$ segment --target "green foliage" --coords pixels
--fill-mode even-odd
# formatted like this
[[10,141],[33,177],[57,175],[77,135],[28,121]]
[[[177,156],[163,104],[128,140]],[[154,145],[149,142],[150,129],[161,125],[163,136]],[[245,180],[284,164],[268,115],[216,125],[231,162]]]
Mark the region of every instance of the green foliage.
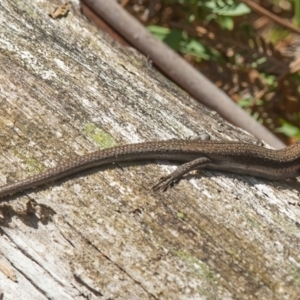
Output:
[[263,121],[260,116],[257,112],[252,112],[253,108],[254,102],[256,107],[258,106],[262,106],[264,103],[265,102],[261,99],[257,99],[257,100],[252,97],[242,98],[238,103],[238,105],[244,109],[246,111],[258,122],[262,124],[263,122]]
[[[249,98],[244,98],[242,99],[238,102],[239,106],[246,109],[252,106],[253,102],[254,102],[254,98],[252,97],[247,97]],[[255,101],[255,105],[258,106],[260,106],[264,104],[263,100],[259,99]]]
[[[164,0],[165,4],[172,4],[176,3],[182,5],[182,9],[186,15],[186,22],[193,22],[195,19],[209,21],[213,20],[219,24],[222,29],[233,30],[234,26],[234,17],[244,15],[250,13],[250,9],[243,3],[237,3],[232,0]],[[216,51],[212,51],[198,40],[194,38],[189,38],[183,31],[176,29],[170,29],[158,26],[149,26],[148,29],[154,36],[163,41],[173,49],[173,50],[194,55],[196,56],[196,60],[206,59],[206,60],[210,59],[217,60],[220,56]]]
[[300,139],[300,129],[297,127],[293,125],[287,121],[282,119],[280,119],[280,124],[281,122],[282,126],[276,129],[276,131],[282,133],[287,136],[290,137],[298,137],[296,138]]
[[219,0],[220,1],[211,0],[209,1],[202,1],[203,5],[210,9],[212,13],[225,16],[232,17],[244,15],[250,13],[251,11],[245,4],[241,3],[235,3],[234,1],[230,0],[225,1]]
[[251,11],[245,4],[237,2],[233,0],[165,0],[164,2],[167,4],[172,4],[177,3],[183,5],[185,10],[189,15],[189,19],[193,19],[194,17],[199,18],[203,18],[206,20],[211,20],[213,19],[218,20],[222,23],[229,23],[229,18],[226,18],[226,22],[222,17],[233,17],[245,15],[250,13]]
[[[253,23],[248,21],[258,19],[260,15],[253,12],[244,4],[236,0],[162,0],[163,7],[168,8],[164,21],[156,24],[166,24],[171,27],[175,24],[174,28],[167,28],[160,26],[149,26],[148,30],[155,36],[176,51],[193,57],[193,63],[201,62],[198,66],[204,66],[203,72],[225,92],[239,100],[238,104],[251,114],[257,121],[266,125],[271,129],[281,133],[288,137],[296,136],[300,139],[300,130],[293,124],[300,124],[300,112],[297,119],[297,112],[300,108],[300,104],[288,102],[300,98],[300,71],[296,74],[289,74],[289,66],[293,58],[281,49],[285,46],[281,42],[290,36],[290,31],[282,26],[275,26],[267,30],[268,35],[262,35],[253,27]],[[294,22],[300,27],[300,0],[294,0]],[[253,13],[252,18],[241,16]],[[285,78],[284,82],[279,82],[277,78]],[[278,4],[275,0],[274,7]],[[270,112],[273,117],[268,117]]]
[[158,26],[152,26],[148,26],[148,30],[157,38],[163,41],[170,47],[174,50],[179,52],[188,54],[196,56],[196,60],[202,60],[200,59],[211,60],[219,60],[220,56],[217,51],[212,51],[207,47],[203,45],[200,41],[194,38],[191,38],[181,31],[176,29],[170,29]]
[[299,28],[300,26],[300,1],[298,0],[293,1],[295,2],[295,14],[294,18],[295,17],[296,24]]
[[[237,3],[232,0],[164,0],[165,4],[172,4],[176,3],[181,4],[186,14],[186,21],[191,22],[196,19],[202,19],[207,21],[214,20],[220,25],[220,27],[231,31],[234,27],[233,17],[239,16],[250,13],[250,9],[243,3]],[[176,29],[170,29],[152,25],[147,28],[156,38],[163,41],[174,50],[196,56],[196,60],[207,59],[205,60],[211,59],[216,60],[220,58],[220,55],[215,51],[211,50],[205,46],[197,39],[188,37],[183,31]]]

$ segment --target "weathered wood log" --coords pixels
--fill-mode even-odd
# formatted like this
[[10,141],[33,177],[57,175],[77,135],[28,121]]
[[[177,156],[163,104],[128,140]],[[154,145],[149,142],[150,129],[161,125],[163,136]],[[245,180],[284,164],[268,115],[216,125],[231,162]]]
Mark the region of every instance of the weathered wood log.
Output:
[[[189,176],[166,193],[153,193],[149,187],[175,167],[167,162],[149,163],[128,163],[89,171],[38,189],[1,201],[0,272],[0,287],[4,299],[227,299],[298,299],[300,294],[300,240],[298,196],[299,183],[271,182],[250,177],[209,171]],[[222,120],[219,116],[200,105],[153,69],[150,62],[135,51],[121,46],[96,29],[73,10],[63,19],[52,19],[48,15],[56,7],[49,1],[17,1],[1,0],[0,5],[0,127],[0,184],[15,181],[53,166],[71,157],[118,144],[173,138],[188,138],[207,131],[216,139],[228,139],[254,142],[253,138]]]

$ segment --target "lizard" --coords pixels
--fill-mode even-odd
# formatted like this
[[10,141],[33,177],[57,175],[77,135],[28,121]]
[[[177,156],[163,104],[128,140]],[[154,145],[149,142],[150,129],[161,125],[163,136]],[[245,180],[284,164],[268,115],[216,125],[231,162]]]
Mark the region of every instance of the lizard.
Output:
[[27,178],[14,183],[0,186],[0,198],[20,192],[25,191],[88,169],[121,162],[132,161],[157,160],[166,160],[182,162],[175,171],[159,180],[152,188],[155,191],[165,191],[176,183],[186,174],[194,170],[205,169],[222,171],[258,177],[273,180],[282,180],[299,176],[300,174],[300,141],[283,149],[277,150],[269,149],[253,144],[231,141],[213,141],[201,138],[189,140],[174,139],[162,141],[156,141],[130,144],[118,146],[97,151],[84,155],[76,157],[36,175]]

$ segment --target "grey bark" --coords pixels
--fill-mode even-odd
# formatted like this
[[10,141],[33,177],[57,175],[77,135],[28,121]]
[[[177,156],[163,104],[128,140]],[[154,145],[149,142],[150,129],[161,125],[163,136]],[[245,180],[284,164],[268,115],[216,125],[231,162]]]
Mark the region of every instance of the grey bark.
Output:
[[[207,171],[189,176],[166,193],[153,193],[149,186],[176,167],[166,162],[152,163],[129,163],[89,171],[24,194],[3,200],[0,204],[1,219],[0,254],[0,288],[5,299],[298,299],[300,292],[300,240],[298,195],[299,183],[271,182],[250,177]],[[81,155],[105,147],[133,142],[173,138],[188,138],[207,131],[214,139],[227,139],[254,142],[253,138],[225,122],[216,114],[203,107],[153,69],[149,61],[133,50],[121,47],[95,28],[73,10],[65,18],[54,20],[47,16],[56,6],[48,1],[17,1],[1,0],[0,5],[0,166],[0,184],[14,181],[56,165],[70,156]]]
[[276,149],[284,148],[285,144],[273,134],[265,127],[260,124],[240,107],[226,94],[197,70],[183,59],[180,55],[150,34],[147,29],[125,10],[114,0],[110,1],[104,0],[82,0],[89,6],[101,17],[133,45],[152,60],[159,69],[164,71],[171,79],[196,99],[207,107],[218,112],[223,117],[235,125],[255,135],[258,139],[263,140]]

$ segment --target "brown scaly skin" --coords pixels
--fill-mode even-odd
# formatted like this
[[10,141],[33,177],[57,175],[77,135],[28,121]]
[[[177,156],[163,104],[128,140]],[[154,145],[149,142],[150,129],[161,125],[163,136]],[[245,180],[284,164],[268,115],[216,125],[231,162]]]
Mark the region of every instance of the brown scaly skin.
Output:
[[119,162],[145,160],[167,160],[183,162],[173,173],[161,179],[153,188],[155,190],[160,190],[164,191],[178,181],[182,176],[191,171],[197,169],[207,169],[223,171],[259,177],[274,180],[282,180],[299,176],[300,174],[300,141],[294,144],[281,150],[272,150],[257,145],[237,142],[224,141],[192,140],[177,140],[173,139],[171,140],[130,144],[101,150],[69,160],[56,167],[21,181],[0,187],[0,197],[6,196],[37,187],[64,177],[92,168]]

